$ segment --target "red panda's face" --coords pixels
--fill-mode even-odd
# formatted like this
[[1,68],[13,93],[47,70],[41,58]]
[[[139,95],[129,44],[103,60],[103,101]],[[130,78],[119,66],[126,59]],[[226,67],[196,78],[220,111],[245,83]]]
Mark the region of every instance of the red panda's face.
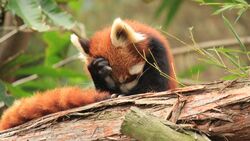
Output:
[[142,73],[146,61],[142,57],[144,51],[148,51],[144,49],[147,45],[146,35],[136,32],[134,28],[127,23],[123,21],[118,17],[113,23],[112,27],[103,30],[94,34],[90,40],[80,40],[80,43],[74,43],[74,38],[78,38],[75,36],[71,38],[76,47],[80,45],[81,52],[86,55],[87,63],[89,63],[94,59],[92,58],[102,57],[108,60],[110,67],[111,65],[113,79],[120,83],[128,81],[133,77]]

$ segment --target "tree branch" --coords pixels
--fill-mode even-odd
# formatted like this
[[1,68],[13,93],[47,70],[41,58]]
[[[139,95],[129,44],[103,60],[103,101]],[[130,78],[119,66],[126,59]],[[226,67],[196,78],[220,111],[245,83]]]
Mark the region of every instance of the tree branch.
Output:
[[0,44],[8,39],[20,31],[24,30],[27,26],[26,25],[22,25],[18,27],[15,28],[17,29],[14,29],[6,34],[0,38]]

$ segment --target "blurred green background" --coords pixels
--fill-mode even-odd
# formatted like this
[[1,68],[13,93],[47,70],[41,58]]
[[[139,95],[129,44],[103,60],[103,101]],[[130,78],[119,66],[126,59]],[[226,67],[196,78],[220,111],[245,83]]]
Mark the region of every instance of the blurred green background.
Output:
[[[237,69],[242,72],[242,77],[249,77],[249,59],[246,54],[250,51],[241,52],[238,50],[243,42],[245,49],[250,45],[250,14],[248,1],[236,0],[220,0],[222,1],[209,0],[205,1],[201,0],[196,1],[186,0],[116,0],[57,0],[58,7],[63,11],[67,11],[71,15],[73,20],[82,23],[85,27],[85,32],[89,38],[95,32],[107,26],[111,25],[115,18],[120,17],[123,19],[133,19],[149,25],[157,29],[164,34],[170,43],[174,57],[176,69],[176,73],[181,83],[188,85],[213,81],[218,80],[226,80],[238,78],[241,74]],[[1,81],[0,86],[0,98],[7,105],[11,105],[13,99],[31,95],[36,91],[42,91],[56,87],[72,85],[77,85],[83,87],[94,87],[87,73],[83,68],[84,64],[76,57],[77,51],[72,46],[69,40],[71,32],[60,27],[44,32],[36,31],[25,28],[5,39],[4,38],[12,32],[16,31],[18,25],[21,29],[24,21],[27,24],[22,16],[20,11],[15,11],[18,16],[14,16],[11,12],[15,7],[15,3],[7,8],[6,1],[1,1],[0,20],[0,77]],[[221,53],[215,57],[222,62],[211,61],[191,48],[196,45],[213,48],[219,46],[221,50],[210,50],[212,56]],[[218,2],[223,3],[212,6],[208,4]],[[63,15],[58,20],[63,23]],[[243,7],[235,7],[240,3]],[[220,13],[212,14],[220,9]],[[232,6],[224,5],[232,3]],[[240,41],[236,40],[239,35]],[[222,18],[222,13],[226,18]],[[216,63],[222,63],[222,66]],[[210,56],[210,53],[206,55]]]

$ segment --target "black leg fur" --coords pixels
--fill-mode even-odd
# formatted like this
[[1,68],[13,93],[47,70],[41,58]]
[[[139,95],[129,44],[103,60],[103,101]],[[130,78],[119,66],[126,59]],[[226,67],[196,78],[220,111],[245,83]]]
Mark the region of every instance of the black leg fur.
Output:
[[[163,91],[169,89],[168,86],[168,79],[162,76],[159,71],[154,68],[147,63],[146,64],[143,70],[144,72],[142,76],[140,78],[138,83],[127,95],[137,94],[140,93],[149,92],[151,91],[156,92]],[[154,38],[152,38],[149,44],[149,48],[152,54],[152,55],[150,54],[147,55],[147,59],[152,65],[156,61],[158,65],[162,72],[166,73],[164,74],[169,74],[169,65],[166,53],[166,50],[163,45],[160,41]]]

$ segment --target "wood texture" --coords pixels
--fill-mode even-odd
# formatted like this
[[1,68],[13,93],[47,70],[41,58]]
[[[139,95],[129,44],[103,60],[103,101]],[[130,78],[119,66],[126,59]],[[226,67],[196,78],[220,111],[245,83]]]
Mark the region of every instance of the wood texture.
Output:
[[187,126],[206,134],[209,138],[219,140],[242,141],[249,141],[250,139],[250,87],[250,80],[242,80],[238,81],[216,82],[204,85],[200,85],[181,88],[171,91],[156,93],[150,93],[111,99],[90,105],[56,113],[34,120],[20,126],[1,132],[0,137],[1,140],[131,140],[131,138],[125,136],[120,133],[120,129],[126,113],[130,110],[131,106],[139,107],[143,111],[147,112],[163,120],[167,119],[175,123]]
[[189,129],[185,129],[184,127],[163,120],[150,115],[150,114],[143,112],[137,108],[136,107],[132,107],[130,111],[125,115],[125,118],[120,130],[122,134],[127,135],[136,139],[136,140],[143,141],[211,141],[204,134],[198,133]]

